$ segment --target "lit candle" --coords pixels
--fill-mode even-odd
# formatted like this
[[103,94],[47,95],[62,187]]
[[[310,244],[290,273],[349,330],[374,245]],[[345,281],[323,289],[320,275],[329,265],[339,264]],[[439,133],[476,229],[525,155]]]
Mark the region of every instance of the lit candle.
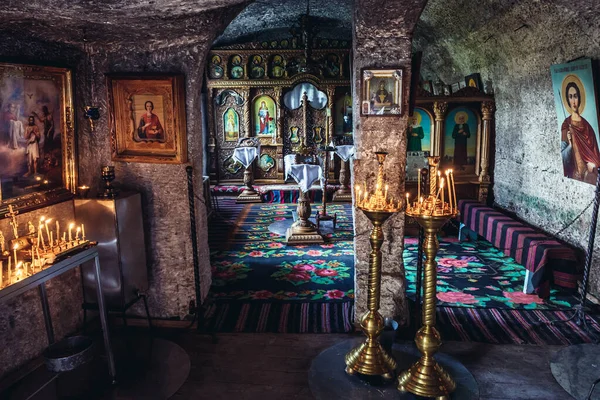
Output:
[[440,191],[442,192],[441,194],[441,198],[442,204],[441,202],[442,214],[444,211],[444,189],[444,178],[441,178],[440,185]]
[[457,200],[455,188],[455,182],[452,168],[450,171],[450,177],[452,181],[452,185],[454,204],[454,209],[457,209]]
[[53,247],[54,246],[53,233],[54,232],[50,232],[50,247]]
[[78,227],[76,229],[76,234],[75,239],[78,240],[79,240],[79,235],[81,231],[81,229],[82,228]]
[[72,230],[75,225],[74,223],[70,223],[68,228],[68,232],[69,242],[72,241]]
[[57,242],[60,238],[59,222],[57,219],[56,224],[56,232]]
[[18,281],[22,279],[22,276],[23,272],[21,268],[22,264],[22,262],[19,262],[15,267],[16,280]]
[[386,184],[385,187],[385,199],[387,202],[388,191],[389,185]]
[[65,242],[66,240],[66,232],[63,232],[62,238],[62,242]]
[[17,250],[19,247],[18,243],[17,243],[13,246],[14,255],[15,265],[17,262]]
[[452,213],[453,205],[451,187],[451,182],[449,176],[450,169],[445,171],[447,185],[450,213]]
[[86,236],[85,233],[84,224],[81,224],[82,238],[84,241]]
[[437,172],[437,180],[436,184],[438,188],[439,188],[441,180],[441,172],[439,169]]
[[417,169],[418,185],[418,196],[416,197],[420,198],[421,196],[421,169],[419,168]]
[[53,219],[49,218],[51,219],[48,219],[44,222],[47,235],[48,241],[49,241],[49,245],[50,247],[52,246],[52,242],[50,236],[50,232],[48,227],[48,223]]

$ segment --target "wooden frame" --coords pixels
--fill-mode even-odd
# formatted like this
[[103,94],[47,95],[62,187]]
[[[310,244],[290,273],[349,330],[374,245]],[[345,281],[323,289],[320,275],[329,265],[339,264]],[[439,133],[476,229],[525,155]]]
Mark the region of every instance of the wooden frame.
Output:
[[402,113],[402,81],[403,73],[402,69],[364,69],[362,72],[362,79],[361,114],[369,116],[398,115]]
[[9,206],[21,212],[43,207],[72,198],[77,184],[76,147],[73,123],[72,75],[70,69],[42,66],[0,63],[0,215],[5,215]]
[[[448,96],[433,96],[420,90],[416,98],[416,106],[427,112],[434,119],[431,137],[431,156],[441,156],[441,169],[452,168],[454,173],[458,198],[475,198],[484,203],[488,200],[488,195],[493,176],[491,158],[493,152],[494,136],[494,122],[495,106],[494,97],[486,94],[474,87],[466,87]],[[475,140],[473,153],[473,142],[467,154],[469,161],[461,166],[455,166],[453,160],[455,153],[450,148],[454,143],[452,136],[457,120],[455,120],[456,113],[467,110],[470,114],[466,122],[472,123],[469,130],[471,136],[470,141]]]
[[159,163],[183,163],[187,161],[187,143],[185,109],[184,79],[182,75],[137,75],[133,76],[123,75],[107,75],[107,83],[110,111],[112,160],[117,161]]

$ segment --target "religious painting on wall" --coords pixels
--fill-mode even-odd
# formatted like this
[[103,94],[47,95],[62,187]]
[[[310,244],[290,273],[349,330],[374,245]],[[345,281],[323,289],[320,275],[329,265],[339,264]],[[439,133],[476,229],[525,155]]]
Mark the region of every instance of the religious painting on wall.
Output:
[[269,96],[263,95],[258,97],[254,101],[254,111],[255,133],[258,136],[276,136],[276,106],[274,100]]
[[263,61],[262,57],[258,55],[254,55],[251,59],[251,63],[249,67],[250,71],[250,77],[254,79],[258,79],[263,78],[265,74],[265,70],[263,66]]
[[212,79],[218,79],[222,78],[224,73],[223,69],[221,65],[222,60],[220,56],[216,55],[214,55],[211,59],[211,61],[209,67],[209,77]]
[[239,127],[240,129],[239,120],[239,116],[237,112],[232,108],[228,108],[223,115],[224,140],[228,142],[236,142],[239,138]]
[[18,209],[30,209],[44,206],[70,196],[68,189],[74,190],[76,184],[75,145],[72,114],[73,106],[71,72],[62,68],[0,63],[0,210],[4,211],[9,204]]
[[479,90],[483,90],[483,86],[480,74],[479,73],[475,73],[465,77],[465,82],[466,86],[471,87],[477,88]]
[[444,145],[443,157],[441,161],[441,166],[445,169],[449,168],[453,169],[456,175],[475,174],[477,136],[479,124],[479,117],[470,109],[466,107],[457,107],[449,112],[445,120]]
[[352,111],[352,98],[348,93],[343,94],[345,95],[339,97],[335,105],[335,135],[352,135],[353,130]]
[[397,115],[402,113],[402,70],[398,69],[394,70],[374,70],[363,70],[362,77],[363,78],[362,91],[361,113],[364,115]]
[[284,63],[283,58],[281,55],[275,55],[272,57],[271,64],[271,77],[276,78],[280,78],[284,77],[285,73]]
[[128,76],[108,75],[107,80],[110,107],[112,159],[116,161],[165,163],[181,163],[187,160],[187,143],[185,119],[185,97],[183,85],[183,75],[152,75]]
[[240,55],[233,55],[235,56],[231,57],[230,64],[230,78],[233,79],[239,79],[243,78],[244,74],[244,69],[242,65],[242,59]]
[[407,130],[407,151],[410,152],[430,151],[431,141],[432,121],[432,117],[426,110],[416,107],[413,114],[409,119],[409,124]]
[[584,59],[565,64],[553,65],[551,71],[558,125],[561,143],[561,153],[564,176],[592,184],[596,184],[597,174],[597,169],[600,165],[600,150],[598,146],[600,142],[598,126],[598,118],[593,76],[592,63],[590,59]]

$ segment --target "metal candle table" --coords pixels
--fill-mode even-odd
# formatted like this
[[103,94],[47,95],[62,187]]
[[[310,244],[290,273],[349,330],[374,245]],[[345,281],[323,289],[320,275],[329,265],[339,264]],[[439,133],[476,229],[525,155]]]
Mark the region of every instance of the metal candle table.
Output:
[[56,263],[45,269],[0,290],[0,303],[7,301],[33,288],[38,287],[40,292],[44,317],[48,338],[49,346],[54,343],[54,335],[48,302],[45,285],[45,282],[70,270],[90,260],[94,260],[95,266],[94,270],[97,286],[97,292],[101,323],[109,367],[109,373],[114,384],[116,381],[116,372],[108,328],[104,297],[101,288],[101,272],[97,247],[93,246]]

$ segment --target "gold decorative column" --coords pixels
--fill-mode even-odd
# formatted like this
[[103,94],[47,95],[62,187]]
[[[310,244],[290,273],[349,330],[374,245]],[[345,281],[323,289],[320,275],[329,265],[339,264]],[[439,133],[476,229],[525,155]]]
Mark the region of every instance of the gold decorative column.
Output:
[[433,108],[434,112],[435,120],[434,135],[431,135],[432,142],[431,145],[431,156],[441,156],[442,146],[442,139],[444,136],[444,123],[446,112],[448,107],[448,103],[444,102],[434,102]]
[[362,317],[360,324],[361,328],[367,337],[364,342],[352,350],[345,356],[346,370],[348,374],[360,373],[366,375],[379,375],[387,379],[393,379],[394,372],[397,367],[397,363],[393,358],[380,344],[379,337],[384,328],[383,316],[378,312],[380,304],[381,271],[382,259],[381,246],[384,240],[382,228],[383,223],[396,212],[400,210],[401,202],[387,198],[388,186],[384,184],[383,163],[387,154],[383,152],[375,152],[379,165],[376,185],[374,193],[369,193],[366,187],[364,195],[360,187],[356,187],[356,205],[369,219],[373,224],[373,229],[370,236],[372,250],[369,257],[367,313]]
[[481,139],[480,150],[481,157],[480,158],[479,183],[478,200],[483,203],[486,203],[490,184],[489,167],[489,153],[491,132],[493,125],[495,109],[495,103],[492,101],[485,101],[481,105],[483,126]]
[[[457,216],[457,203],[452,170],[447,170],[444,177],[434,177],[430,182],[430,195],[425,199],[421,198],[412,203],[407,204],[406,215],[415,219],[424,230],[425,236],[423,247],[426,256],[423,286],[423,298],[422,317],[423,325],[416,334],[415,343],[422,355],[420,359],[407,370],[401,373],[398,378],[398,391],[409,392],[419,396],[435,398],[439,400],[446,399],[456,388],[456,384],[446,371],[435,361],[434,356],[442,344],[441,337],[435,326],[436,318],[436,300],[437,266],[435,259],[439,246],[437,234],[450,218]],[[435,162],[437,157],[430,157],[430,169]],[[434,179],[440,181],[435,181],[437,188],[433,187]]]

